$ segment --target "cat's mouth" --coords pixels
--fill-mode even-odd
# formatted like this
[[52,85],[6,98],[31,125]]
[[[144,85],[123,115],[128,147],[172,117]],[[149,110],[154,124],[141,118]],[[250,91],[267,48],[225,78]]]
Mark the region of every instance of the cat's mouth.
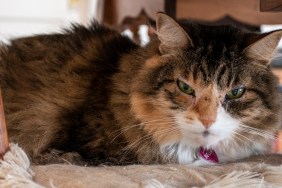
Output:
[[212,163],[218,163],[219,161],[216,153],[215,150],[211,149],[213,148],[207,149],[203,147],[200,147],[197,152],[197,157]]

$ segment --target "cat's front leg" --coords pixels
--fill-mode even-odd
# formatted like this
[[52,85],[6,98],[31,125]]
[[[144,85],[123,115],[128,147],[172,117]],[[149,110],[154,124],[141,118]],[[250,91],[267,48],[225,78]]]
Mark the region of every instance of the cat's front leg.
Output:
[[32,162],[34,164],[38,164],[42,165],[49,164],[59,164],[78,165],[85,166],[89,164],[83,159],[79,153],[75,152],[67,152],[55,149],[49,149],[49,150],[43,153],[37,155],[33,157]]
[[213,163],[209,161],[205,160],[201,158],[200,158],[196,160],[190,165],[195,166],[210,166],[215,165],[218,163]]

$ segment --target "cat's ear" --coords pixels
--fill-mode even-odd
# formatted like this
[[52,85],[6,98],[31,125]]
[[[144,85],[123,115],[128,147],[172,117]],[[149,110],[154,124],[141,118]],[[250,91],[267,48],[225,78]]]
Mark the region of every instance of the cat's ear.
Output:
[[264,61],[267,66],[270,62],[276,48],[282,36],[282,30],[278,30],[269,33],[263,34],[247,47],[244,50],[244,51],[248,57],[256,59],[262,60],[263,63]]
[[156,32],[159,39],[161,43],[160,42],[159,49],[161,54],[167,54],[179,49],[189,46],[193,46],[192,40],[182,27],[178,24],[175,20],[163,13],[157,13],[156,16]]

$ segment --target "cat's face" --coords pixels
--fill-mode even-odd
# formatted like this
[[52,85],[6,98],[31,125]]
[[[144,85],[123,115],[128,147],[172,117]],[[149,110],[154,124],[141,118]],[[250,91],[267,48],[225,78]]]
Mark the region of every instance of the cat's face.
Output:
[[[200,147],[213,148],[222,153],[230,151],[231,158],[238,158],[245,157],[253,153],[265,152],[269,147],[280,124],[280,100],[275,79],[268,67],[269,57],[267,50],[261,48],[262,44],[271,40],[275,40],[272,46],[268,44],[268,48],[273,51],[277,44],[278,37],[263,37],[250,44],[246,45],[244,40],[248,40],[246,35],[238,30],[225,28],[214,30],[209,35],[207,27],[194,29],[181,27],[171,19],[163,14],[157,21],[157,26],[160,43],[160,54],[153,57],[145,62],[143,69],[137,77],[137,81],[134,86],[134,91],[131,97],[132,109],[138,119],[142,121],[144,130],[149,133],[165,152],[177,154],[179,162],[189,162],[188,155],[183,153],[195,150]],[[235,154],[246,150],[245,154]]]

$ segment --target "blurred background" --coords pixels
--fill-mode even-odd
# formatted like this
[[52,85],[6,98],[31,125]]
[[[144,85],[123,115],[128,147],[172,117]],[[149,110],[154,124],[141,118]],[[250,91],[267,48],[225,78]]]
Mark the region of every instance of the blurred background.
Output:
[[[86,26],[94,19],[101,23],[105,24],[132,38],[137,43],[144,45],[149,42],[153,33],[147,23],[153,23],[154,19],[155,13],[161,11],[166,13],[172,17],[183,21],[194,22],[198,22],[210,25],[215,25],[230,24],[258,32],[265,32],[281,28],[282,30],[282,0],[0,0],[0,41],[6,43],[12,38],[44,33],[59,32],[69,27],[71,23],[78,23]],[[282,85],[282,42],[280,42],[276,55],[272,62],[273,70]],[[282,151],[282,141],[277,141],[278,143],[275,147],[275,151]],[[282,138],[282,131],[280,137]]]
[[[64,28],[68,27],[71,23],[79,23],[85,25],[89,24],[91,20],[95,19],[102,23],[109,25],[131,36],[138,42],[144,44],[150,40],[146,37],[150,36],[150,30],[146,28],[149,18],[153,20],[156,12],[162,11],[177,19],[199,22],[206,24],[235,24],[256,31],[264,32],[279,28],[282,28],[282,14],[279,10],[282,6],[282,0],[223,0],[129,0],[0,0],[0,40],[4,41],[10,38],[41,33],[46,33],[60,31]],[[140,31],[144,35],[140,38]],[[282,49],[282,41],[280,45]]]
[[95,0],[0,0],[0,40],[7,39],[12,37],[16,37],[29,35],[41,33],[47,33],[61,30],[61,29],[66,27],[72,22],[87,24],[88,20],[95,18],[101,19],[99,17],[100,13],[99,10],[99,3],[103,3],[103,1]]

